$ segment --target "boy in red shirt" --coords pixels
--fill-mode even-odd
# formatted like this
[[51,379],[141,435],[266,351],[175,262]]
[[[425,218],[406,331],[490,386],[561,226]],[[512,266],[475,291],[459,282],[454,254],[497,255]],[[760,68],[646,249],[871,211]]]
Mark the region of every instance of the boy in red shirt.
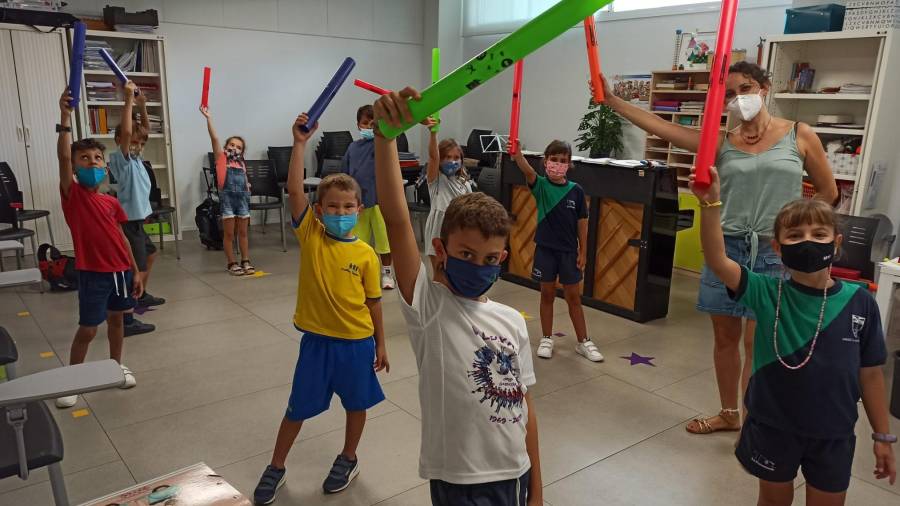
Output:
[[[73,143],[71,137],[71,97],[67,88],[60,99],[61,121],[57,126],[60,190],[63,212],[73,238],[78,275],[79,327],[74,337],[70,354],[70,365],[83,363],[90,343],[96,335],[99,324],[107,320],[110,357],[120,363],[126,380],[121,388],[133,388],[136,383],[133,373],[121,361],[124,337],[123,312],[135,307],[135,298],[140,296],[143,290],[140,276],[132,277],[133,273],[139,272],[121,224],[127,222],[127,216],[116,198],[98,192],[99,185],[106,176],[105,146],[92,139],[84,139]],[[77,396],[67,396],[56,399],[57,408],[69,408],[77,402]],[[134,93],[135,84],[129,81],[125,87],[125,93]]]

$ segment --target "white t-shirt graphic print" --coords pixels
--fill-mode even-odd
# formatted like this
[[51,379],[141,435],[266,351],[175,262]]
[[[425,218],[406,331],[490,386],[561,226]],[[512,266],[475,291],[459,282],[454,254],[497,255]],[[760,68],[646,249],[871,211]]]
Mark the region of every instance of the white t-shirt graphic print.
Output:
[[419,370],[419,393],[422,411],[422,437],[419,471],[422,478],[461,484],[483,483],[517,478],[530,468],[525,442],[527,415],[524,393],[535,381],[531,352],[524,318],[515,309],[493,301],[479,302],[455,296],[446,286],[430,281],[423,263],[418,274],[411,305],[402,304]]

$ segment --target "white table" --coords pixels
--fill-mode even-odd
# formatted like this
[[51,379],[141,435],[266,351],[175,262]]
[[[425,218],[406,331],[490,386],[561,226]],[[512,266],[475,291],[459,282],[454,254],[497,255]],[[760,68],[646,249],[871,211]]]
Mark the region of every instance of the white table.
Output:
[[878,288],[876,295],[876,301],[881,315],[882,323],[885,334],[887,333],[887,325],[890,320],[891,308],[893,301],[894,286],[900,285],[900,264],[892,262],[881,262],[879,275],[877,280]]

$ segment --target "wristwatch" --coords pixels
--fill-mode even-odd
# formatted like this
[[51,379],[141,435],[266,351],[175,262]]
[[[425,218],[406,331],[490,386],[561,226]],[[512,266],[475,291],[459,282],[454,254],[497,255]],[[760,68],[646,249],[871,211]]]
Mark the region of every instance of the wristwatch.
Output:
[[891,444],[897,443],[898,439],[897,435],[882,433],[872,433],[872,439],[875,441]]
[[64,126],[60,124],[56,124],[56,132],[59,133],[63,132],[67,132],[71,133],[73,129],[69,126]]

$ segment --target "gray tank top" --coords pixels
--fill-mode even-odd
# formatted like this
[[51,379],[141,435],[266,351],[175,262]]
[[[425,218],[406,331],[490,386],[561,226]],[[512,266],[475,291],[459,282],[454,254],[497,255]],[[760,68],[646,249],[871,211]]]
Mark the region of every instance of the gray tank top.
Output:
[[803,161],[797,146],[796,123],[781,140],[765,152],[752,154],[737,149],[726,137],[718,153],[717,166],[720,175],[722,208],[720,213],[724,235],[744,237],[751,244],[751,264],[755,263],[760,236],[772,238],[775,217],[783,206],[789,202],[801,198],[802,192]]

